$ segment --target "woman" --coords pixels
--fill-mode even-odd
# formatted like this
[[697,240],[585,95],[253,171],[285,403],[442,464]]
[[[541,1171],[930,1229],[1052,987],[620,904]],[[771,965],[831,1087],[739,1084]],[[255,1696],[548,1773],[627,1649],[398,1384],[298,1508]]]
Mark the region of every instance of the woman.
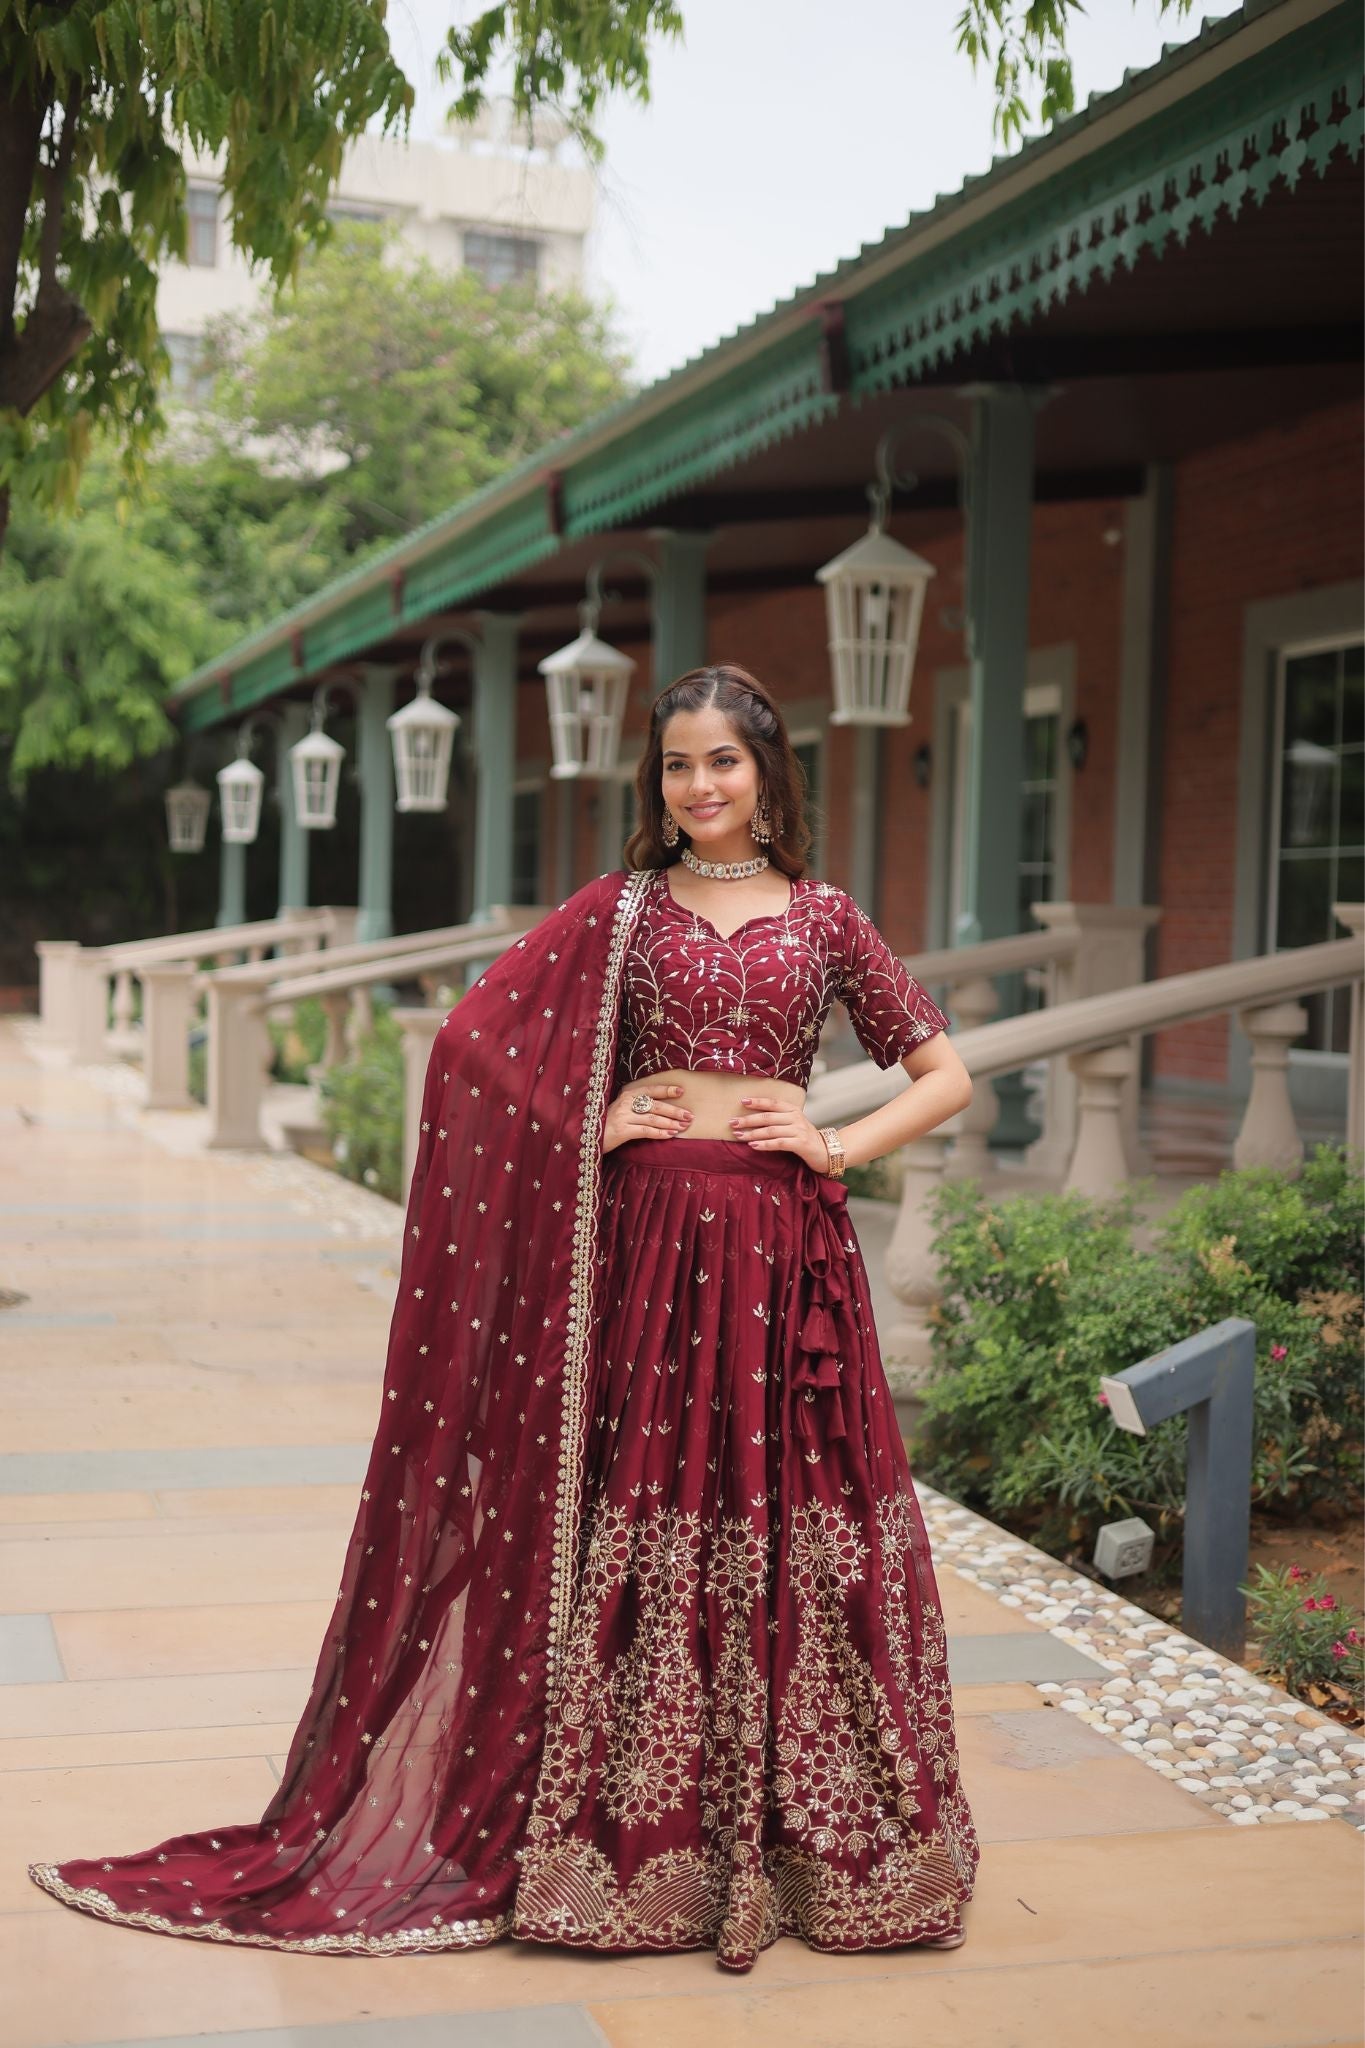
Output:
[[[137,1854],[28,1867],[35,1881],[78,1910],[155,1931],[310,1952],[384,1954],[474,1945],[506,1935],[606,1950],[714,1948],[720,1965],[742,1971],[783,1931],[824,1950],[958,1943],[980,1852],[959,1777],[942,1616],[926,1538],[877,1348],[869,1291],[840,1176],[964,1108],[972,1086],[929,999],[845,892],[805,876],[799,767],[770,694],[741,668],[692,670],[656,700],[636,788],[641,824],[626,847],[627,869],[589,882],[498,958],[444,1021],[428,1069],[380,1416],[335,1609],[279,1788],[259,1823],[179,1836]],[[836,995],[877,1063],[902,1062],[915,1086],[841,1132],[816,1130],[801,1108],[817,1038]]]

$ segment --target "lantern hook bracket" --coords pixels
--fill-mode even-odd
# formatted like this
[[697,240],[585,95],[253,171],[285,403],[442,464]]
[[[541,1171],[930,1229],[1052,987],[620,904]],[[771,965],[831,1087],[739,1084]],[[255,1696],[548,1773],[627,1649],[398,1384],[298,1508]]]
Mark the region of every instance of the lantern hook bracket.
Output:
[[[948,440],[955,457],[962,530],[963,591],[971,591],[971,437],[958,423],[945,415],[925,412],[886,430],[878,442],[874,458],[877,480],[866,488],[872,511],[872,531],[883,532],[895,490],[914,491],[921,479],[914,470],[896,471],[891,454],[897,441],[910,432],[926,429]],[[962,633],[967,658],[971,660],[974,648],[974,622],[970,602],[963,608]]]
[[460,647],[476,661],[483,650],[483,642],[475,635],[460,627],[447,627],[429,637],[423,645],[419,657],[415,678],[415,686],[420,695],[430,696],[444,652],[448,647]]
[[657,563],[646,555],[632,550],[622,550],[597,559],[590,566],[586,577],[587,594],[578,607],[580,630],[596,635],[603,603],[621,601],[620,591],[603,589],[603,581],[608,565],[619,565],[629,562],[642,569],[652,592],[657,590],[659,571]]

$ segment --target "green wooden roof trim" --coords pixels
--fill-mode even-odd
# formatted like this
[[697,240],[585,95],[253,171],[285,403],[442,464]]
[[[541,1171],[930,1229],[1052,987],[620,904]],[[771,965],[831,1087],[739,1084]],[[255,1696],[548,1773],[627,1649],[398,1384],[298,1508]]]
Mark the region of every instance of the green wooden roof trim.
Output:
[[411,568],[405,575],[401,617],[417,621],[444,607],[452,607],[553,555],[561,543],[550,528],[547,495],[540,491],[495,514],[476,533]]
[[836,411],[839,399],[822,388],[819,330],[813,321],[807,330],[789,336],[762,357],[665,412],[661,412],[564,473],[563,496],[565,533],[574,538],[616,526]]
[[1342,144],[1358,157],[1362,146],[1361,75],[1365,52],[1361,13],[1352,1],[1177,104],[982,225],[849,303],[846,315],[852,388],[859,396],[902,384],[992,336],[1022,325],[1124,264],[1131,267],[1144,249],[1159,257],[1172,233],[1183,246],[1196,226],[1207,229],[1222,206],[1235,215],[1248,199],[1259,205],[1279,176],[1294,187],[1307,169],[1321,175],[1330,154]]

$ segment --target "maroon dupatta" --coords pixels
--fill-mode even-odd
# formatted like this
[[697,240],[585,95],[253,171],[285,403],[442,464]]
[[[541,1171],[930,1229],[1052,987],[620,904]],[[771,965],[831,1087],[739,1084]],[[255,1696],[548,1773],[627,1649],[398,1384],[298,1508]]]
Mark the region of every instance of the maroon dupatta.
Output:
[[567,1630],[577,1557],[585,1415],[599,1317],[594,1292],[601,1213],[601,1139],[614,1071],[625,943],[649,873],[599,875],[503,952],[454,1008],[437,1034],[427,1074],[377,1429],[331,1621],[279,1788],[258,1824],[181,1835],[137,1854],[29,1866],[34,1881],[77,1909],[159,1932],[309,1951],[380,1955],[492,1941],[510,1926],[520,1845],[536,1782],[548,1697]]

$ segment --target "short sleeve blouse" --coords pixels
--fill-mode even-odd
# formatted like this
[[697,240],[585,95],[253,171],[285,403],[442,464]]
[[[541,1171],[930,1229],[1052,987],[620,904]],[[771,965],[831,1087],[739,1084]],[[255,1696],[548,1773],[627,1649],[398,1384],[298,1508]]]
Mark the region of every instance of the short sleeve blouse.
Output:
[[805,1089],[819,1039],[834,1000],[844,1003],[861,1047],[882,1069],[892,1066],[916,1045],[947,1028],[948,1021],[853,898],[835,885],[808,877],[792,877],[786,910],[749,919],[727,937],[675,899],[662,869],[646,889],[631,931],[625,958],[616,1086],[669,1069],[721,1071],[793,1082]]

